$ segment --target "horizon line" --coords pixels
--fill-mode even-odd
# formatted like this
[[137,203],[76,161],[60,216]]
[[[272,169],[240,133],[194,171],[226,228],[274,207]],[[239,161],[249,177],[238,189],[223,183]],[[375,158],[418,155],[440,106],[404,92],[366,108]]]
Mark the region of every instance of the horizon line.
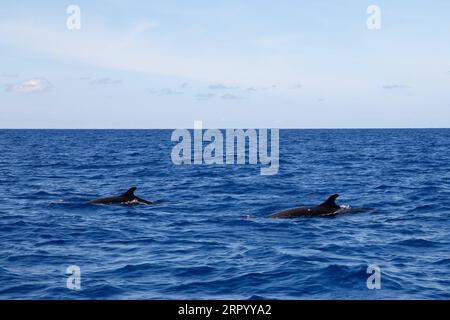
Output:
[[[295,127],[232,127],[224,127],[220,128],[216,127],[203,127],[202,130],[215,129],[225,130],[230,129],[236,130],[239,129],[243,130],[254,129],[268,129],[291,130],[397,130],[420,129],[450,129],[450,127],[305,127],[301,128]],[[132,128],[65,128],[44,128],[0,128],[0,130],[175,130],[179,129],[196,130],[192,127],[174,128]]]

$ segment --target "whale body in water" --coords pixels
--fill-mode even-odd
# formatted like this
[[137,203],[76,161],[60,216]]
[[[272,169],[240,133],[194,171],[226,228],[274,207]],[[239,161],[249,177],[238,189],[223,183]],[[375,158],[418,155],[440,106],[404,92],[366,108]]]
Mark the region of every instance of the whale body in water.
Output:
[[285,210],[274,214],[270,217],[278,219],[283,218],[309,217],[314,216],[322,216],[333,215],[339,212],[343,211],[343,208],[335,203],[336,198],[340,195],[335,194],[330,196],[326,201],[317,206],[296,208]]
[[135,190],[138,188],[134,187],[133,187],[129,189],[124,193],[118,196],[116,196],[100,198],[89,201],[90,204],[125,204],[129,205],[140,204],[147,204],[145,205],[153,204],[153,202],[146,200],[145,200],[134,195]]

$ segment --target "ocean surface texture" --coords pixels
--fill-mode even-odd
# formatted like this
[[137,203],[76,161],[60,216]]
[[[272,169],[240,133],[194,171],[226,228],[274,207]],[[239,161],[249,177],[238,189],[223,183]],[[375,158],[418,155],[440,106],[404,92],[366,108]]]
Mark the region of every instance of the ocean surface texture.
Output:
[[[450,299],[450,130],[431,129],[405,130],[280,130],[280,169],[277,175],[261,176],[259,165],[173,165],[170,155],[175,142],[171,142],[171,130],[0,130],[0,299],[229,299],[391,299]],[[292,207],[318,204],[334,193],[339,193],[338,204],[369,208],[375,211],[345,214],[330,218],[302,218],[294,220],[273,220],[269,214]],[[86,204],[89,199],[125,192],[130,186],[137,186],[136,196],[158,202],[151,206],[111,206]],[[381,289],[367,289],[368,265],[380,267]],[[81,268],[80,290],[70,290],[66,283],[73,284],[66,269],[73,265]]]

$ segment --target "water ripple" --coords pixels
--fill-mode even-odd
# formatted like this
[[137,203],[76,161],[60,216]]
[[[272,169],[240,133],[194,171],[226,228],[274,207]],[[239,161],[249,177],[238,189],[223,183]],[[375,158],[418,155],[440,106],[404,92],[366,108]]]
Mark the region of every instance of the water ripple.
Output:
[[[280,135],[280,173],[269,177],[259,175],[259,166],[176,166],[171,163],[171,130],[51,130],[0,130],[0,299],[160,299],[164,298],[315,299],[332,298],[357,299],[450,299],[450,262],[448,251],[450,228],[450,163],[448,159],[450,148],[450,130],[281,130]],[[339,203],[359,207],[375,208],[374,211],[343,215],[330,219],[271,220],[270,214],[288,208],[318,203],[332,193],[340,193]],[[132,185],[138,186],[137,194],[158,202],[153,206],[93,206],[86,203],[90,198],[122,192]],[[74,264],[81,268],[81,291],[66,289],[66,268]],[[368,277],[367,266],[373,264],[381,267],[381,290],[369,290],[366,285]]]

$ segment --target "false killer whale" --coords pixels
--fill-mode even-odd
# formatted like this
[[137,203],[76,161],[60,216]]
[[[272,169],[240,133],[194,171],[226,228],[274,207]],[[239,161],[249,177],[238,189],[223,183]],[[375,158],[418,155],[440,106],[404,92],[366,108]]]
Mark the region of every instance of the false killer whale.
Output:
[[134,191],[138,188],[132,187],[127,191],[119,196],[111,197],[100,198],[89,201],[90,204],[145,204],[150,205],[148,204],[153,204],[153,202],[142,199],[134,195]]
[[333,215],[337,213],[343,209],[342,207],[338,206],[335,202],[336,198],[340,195],[334,194],[329,197],[326,201],[321,204],[317,206],[309,207],[295,208],[282,211],[278,213],[273,214],[271,217],[276,219],[281,218],[292,218],[301,217],[322,216]]

